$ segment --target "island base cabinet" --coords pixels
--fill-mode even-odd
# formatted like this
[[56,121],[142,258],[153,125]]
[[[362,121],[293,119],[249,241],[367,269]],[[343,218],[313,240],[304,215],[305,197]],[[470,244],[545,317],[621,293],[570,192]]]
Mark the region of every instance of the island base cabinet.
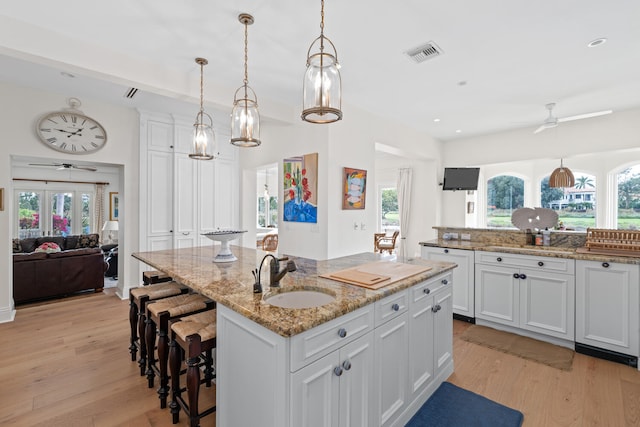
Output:
[[408,401],[407,375],[408,357],[408,315],[405,313],[375,329],[375,346],[376,350],[375,365],[376,386],[377,394],[374,406],[377,411],[377,418],[374,425],[383,426],[391,426],[406,408]]
[[636,357],[640,356],[639,342],[640,338],[640,325],[639,321],[640,301],[639,291],[640,283],[640,266],[632,264],[611,263],[579,260],[576,265],[576,342]]
[[374,344],[373,333],[369,333],[334,352],[292,374],[291,378],[292,402],[292,411],[291,426],[320,427],[332,426],[349,427],[368,427],[372,425],[370,414],[371,410],[370,397],[374,378],[373,361],[374,355],[373,348]]

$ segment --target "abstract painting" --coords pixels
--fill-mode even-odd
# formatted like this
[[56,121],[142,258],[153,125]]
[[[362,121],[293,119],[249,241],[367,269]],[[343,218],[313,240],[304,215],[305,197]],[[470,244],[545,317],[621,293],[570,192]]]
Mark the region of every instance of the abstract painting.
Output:
[[318,166],[318,153],[313,153],[300,156],[292,157],[283,160],[283,166],[284,204],[283,217],[284,221],[312,223],[317,223],[317,202]]
[[366,183],[367,170],[354,169],[345,167],[343,170],[342,184],[343,188],[342,210],[365,209]]

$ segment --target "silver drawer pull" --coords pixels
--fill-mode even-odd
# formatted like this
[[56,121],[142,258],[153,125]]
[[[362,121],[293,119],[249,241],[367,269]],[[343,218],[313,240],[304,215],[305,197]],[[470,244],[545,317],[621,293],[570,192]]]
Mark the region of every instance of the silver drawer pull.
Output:
[[343,370],[340,366],[336,366],[333,371],[336,376],[341,376],[343,372]]
[[342,328],[340,328],[338,332],[339,337],[343,338],[347,336],[347,332],[346,329]]
[[345,360],[342,365],[342,366],[346,371],[350,370],[351,366],[351,364],[349,360]]

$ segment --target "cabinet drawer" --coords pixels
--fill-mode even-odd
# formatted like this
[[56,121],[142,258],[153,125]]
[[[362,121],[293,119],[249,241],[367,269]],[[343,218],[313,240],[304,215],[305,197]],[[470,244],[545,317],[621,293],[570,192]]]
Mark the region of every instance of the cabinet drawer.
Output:
[[294,372],[306,365],[337,349],[372,330],[374,326],[374,314],[373,305],[369,305],[352,312],[295,336],[291,337],[291,356],[290,371]]
[[412,304],[420,301],[432,295],[436,292],[445,287],[453,287],[452,278],[452,274],[448,273],[425,281],[409,289],[410,293],[410,300]]
[[376,327],[397,316],[407,311],[408,303],[408,291],[406,290],[391,295],[375,303],[375,325]]
[[475,255],[475,262],[484,264],[499,265],[537,269],[575,274],[575,261],[571,259],[560,258],[540,256],[524,255],[496,252],[491,252],[477,251]]

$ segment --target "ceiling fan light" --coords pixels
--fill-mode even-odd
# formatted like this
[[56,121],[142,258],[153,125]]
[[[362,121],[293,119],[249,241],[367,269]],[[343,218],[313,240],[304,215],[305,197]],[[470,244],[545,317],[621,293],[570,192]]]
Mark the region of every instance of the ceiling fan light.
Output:
[[553,171],[550,176],[549,181],[549,187],[556,188],[565,188],[574,187],[575,183],[575,179],[573,174],[571,170],[563,166],[561,159],[561,166]]

